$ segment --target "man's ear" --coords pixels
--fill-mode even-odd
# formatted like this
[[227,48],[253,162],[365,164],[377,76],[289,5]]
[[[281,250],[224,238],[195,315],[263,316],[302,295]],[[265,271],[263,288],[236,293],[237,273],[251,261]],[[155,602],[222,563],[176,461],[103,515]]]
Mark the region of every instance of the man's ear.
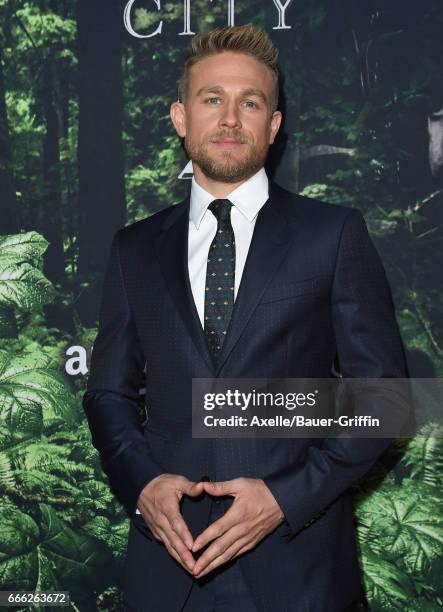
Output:
[[184,103],[177,101],[171,104],[170,109],[170,114],[171,120],[177,133],[181,138],[185,137],[186,133],[186,113]]
[[270,133],[269,144],[273,143],[280,127],[282,119],[282,113],[279,111],[275,111],[272,116],[271,118]]

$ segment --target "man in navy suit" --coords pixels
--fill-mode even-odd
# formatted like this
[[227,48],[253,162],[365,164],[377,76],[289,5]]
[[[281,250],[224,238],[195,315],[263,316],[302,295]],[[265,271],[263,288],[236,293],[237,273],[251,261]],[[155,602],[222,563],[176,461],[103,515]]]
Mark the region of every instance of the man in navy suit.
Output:
[[[387,445],[389,439],[236,439],[214,440],[191,437],[192,378],[329,378],[334,365],[345,378],[405,378],[407,371],[389,286],[381,263],[359,211],[294,195],[268,180],[263,164],[279,129],[277,52],[265,33],[249,25],[219,29],[194,38],[180,82],[180,99],[171,105],[171,120],[193,163],[192,191],[182,202],[120,230],[114,235],[104,284],[98,335],[95,341],[84,407],[104,471],[131,519],[125,573],[125,600],[128,609],[173,612],[286,612],[335,612],[358,609],[362,595],[349,486],[367,471]],[[402,414],[402,400],[388,392],[377,400],[382,413]],[[144,387],[148,419],[142,427],[139,410],[140,388]],[[368,399],[363,393],[355,399],[363,409]]]

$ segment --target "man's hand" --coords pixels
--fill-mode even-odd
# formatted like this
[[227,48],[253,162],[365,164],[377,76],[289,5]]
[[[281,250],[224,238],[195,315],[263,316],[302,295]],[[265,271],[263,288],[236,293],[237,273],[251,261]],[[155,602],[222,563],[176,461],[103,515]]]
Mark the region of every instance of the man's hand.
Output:
[[196,561],[190,551],[193,545],[193,538],[180,512],[179,503],[184,494],[195,498],[204,491],[202,482],[196,483],[189,480],[184,476],[172,474],[161,474],[149,482],[143,489],[138,498],[137,506],[155,538],[163,543],[171,556],[179,562],[188,572],[192,573]]
[[215,540],[202,554],[194,566],[193,573],[195,577],[199,578],[226,562],[255,547],[257,543],[278,526],[284,519],[284,514],[271,492],[263,480],[259,479],[241,477],[229,481],[219,482],[203,482],[204,489],[209,495],[217,496],[232,495],[235,499],[228,511],[219,519],[215,521],[203,532],[196,539],[192,547],[192,553],[197,551],[211,541]]

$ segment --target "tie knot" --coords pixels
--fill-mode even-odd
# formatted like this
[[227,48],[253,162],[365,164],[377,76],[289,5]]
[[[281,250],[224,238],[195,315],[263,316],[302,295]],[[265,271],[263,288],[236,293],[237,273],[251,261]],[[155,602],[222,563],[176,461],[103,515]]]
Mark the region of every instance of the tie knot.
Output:
[[226,221],[230,219],[230,212],[232,205],[229,199],[215,199],[210,203],[208,207],[215,216],[218,222],[222,221]]

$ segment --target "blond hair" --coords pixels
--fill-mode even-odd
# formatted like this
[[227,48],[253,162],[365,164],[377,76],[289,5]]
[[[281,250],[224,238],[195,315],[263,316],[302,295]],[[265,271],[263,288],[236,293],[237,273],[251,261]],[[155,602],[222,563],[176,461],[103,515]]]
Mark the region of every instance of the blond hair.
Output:
[[179,83],[178,94],[181,101],[186,102],[190,68],[199,61],[209,56],[227,51],[243,53],[253,57],[265,65],[270,71],[273,81],[273,89],[270,104],[271,114],[277,109],[279,92],[278,50],[273,44],[266,32],[249,24],[241,26],[230,26],[214,29],[208,32],[194,37],[191,43],[188,55],[185,61]]

